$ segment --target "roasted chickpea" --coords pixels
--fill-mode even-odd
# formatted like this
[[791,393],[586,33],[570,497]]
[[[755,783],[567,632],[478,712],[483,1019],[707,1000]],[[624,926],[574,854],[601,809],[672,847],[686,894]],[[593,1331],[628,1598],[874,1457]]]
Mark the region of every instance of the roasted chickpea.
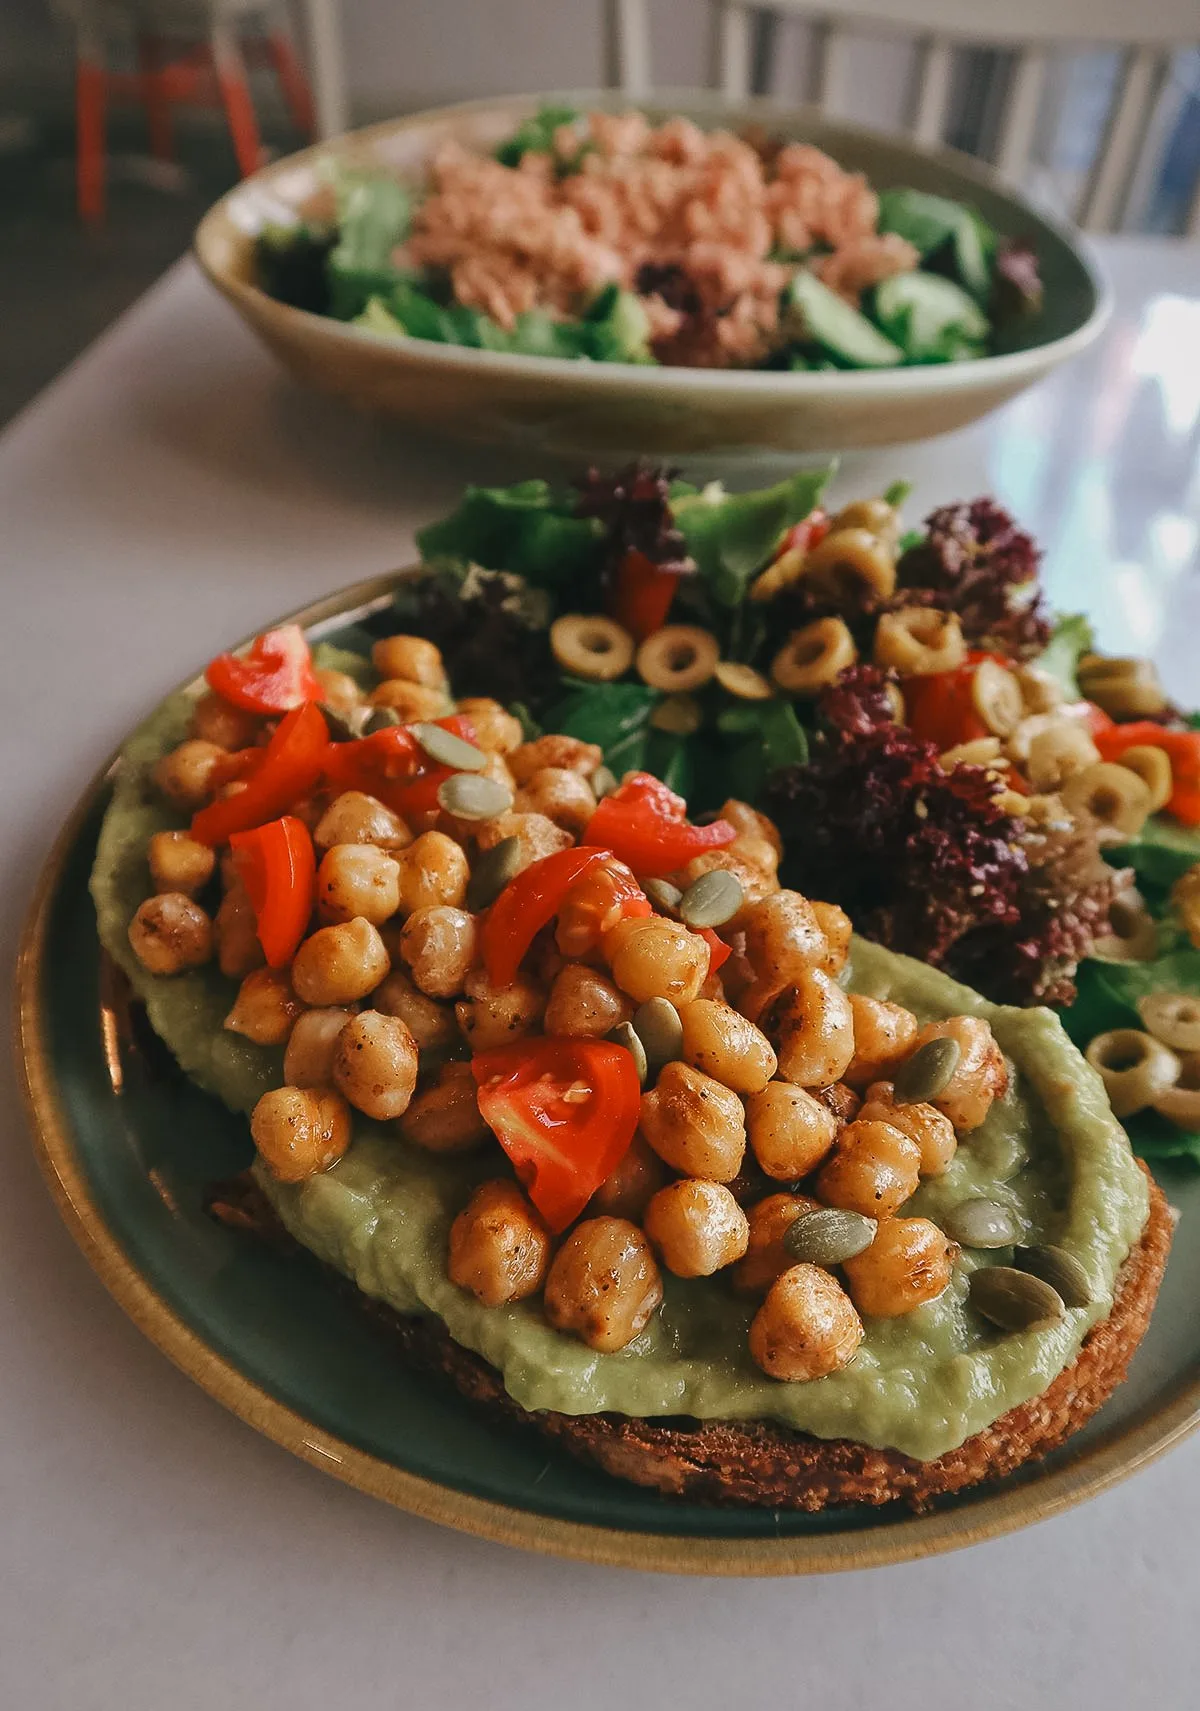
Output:
[[215,855],[212,849],[194,839],[185,831],[159,831],[150,837],[147,850],[151,878],[157,892],[173,892],[193,897],[211,878],[215,868]]
[[758,878],[751,901],[756,901],[778,889],[777,869],[779,862],[778,853],[770,841],[762,837],[747,833],[740,834],[726,848],[729,854],[737,859],[743,868],[750,870]]
[[746,802],[731,798],[726,800],[719,812],[719,817],[734,826],[740,837],[745,836],[766,841],[773,850],[777,859],[782,855],[782,839],[778,829],[770,818]]
[[942,1093],[930,1102],[949,1119],[960,1134],[977,1128],[986,1119],[994,1099],[1003,1095],[1007,1088],[1009,1077],[1004,1057],[986,1021],[978,1017],[960,1016],[924,1025],[917,1037],[917,1048],[935,1037],[955,1038],[960,1048],[960,1058],[952,1079]]
[[146,899],[138,908],[129,925],[128,936],[130,944],[140,963],[152,974],[170,976],[203,965],[211,959],[213,948],[213,925],[206,913],[191,898],[179,893],[167,892]]
[[595,1192],[587,1206],[592,1215],[607,1214],[640,1222],[650,1200],[668,1180],[667,1168],[638,1132],[619,1164]]
[[366,1010],[350,1018],[338,1034],[333,1055],[333,1082],[350,1103],[371,1119],[382,1122],[401,1117],[411,1102],[419,1070],[417,1045],[403,1021],[375,1010]]
[[399,855],[400,875],[400,913],[408,915],[418,910],[441,906],[460,909],[464,903],[469,874],[468,860],[462,848],[450,837],[440,831],[427,831]]
[[634,1007],[617,987],[601,973],[581,963],[568,963],[555,978],[546,1006],[544,1028],[547,1035],[602,1039],[622,1022],[630,1020]]
[[396,859],[374,844],[340,843],[332,846],[322,858],[317,874],[317,908],[320,919],[327,923],[345,922],[360,917],[378,926],[388,920],[398,910],[400,895],[400,866]]
[[485,1306],[496,1307],[532,1296],[541,1288],[549,1266],[552,1248],[551,1238],[541,1218],[516,1184],[505,1179],[482,1183],[450,1228],[448,1274],[453,1283],[472,1292]]
[[639,1227],[619,1218],[603,1217],[582,1221],[567,1237],[551,1265],[545,1287],[544,1302],[546,1317],[556,1329],[573,1332],[592,1348],[611,1353],[624,1347],[643,1329],[662,1300],[662,1281],[649,1244]]
[[808,1088],[823,1087],[842,1079],[854,1053],[853,1013],[846,995],[834,979],[818,969],[809,969],[794,978],[759,1017],[761,1027],[777,1049],[780,1078]]
[[819,926],[827,941],[828,951],[820,966],[825,973],[835,976],[842,970],[848,960],[853,930],[850,918],[838,905],[815,900],[812,905]]
[[234,1004],[223,1024],[226,1030],[240,1034],[259,1045],[280,1045],[287,1041],[303,1008],[293,992],[286,971],[266,968],[251,971],[243,980]]
[[404,1138],[427,1151],[437,1153],[456,1153],[472,1149],[489,1137],[491,1132],[478,1109],[476,1083],[469,1063],[454,1061],[444,1065],[434,1085],[426,1088],[413,1099],[399,1125]]
[[623,920],[604,935],[603,950],[616,984],[639,1004],[655,997],[665,997],[677,1004],[696,999],[708,973],[709,951],[706,941],[681,924],[659,916]]
[[329,1169],[347,1151],[352,1135],[350,1108],[339,1092],[329,1089],[303,1089],[284,1087],[265,1093],[257,1103],[251,1117],[251,1133],[256,1148],[273,1176],[284,1182],[297,1182]]
[[173,806],[187,812],[193,812],[205,804],[213,793],[214,770],[226,759],[226,752],[214,743],[195,738],[186,740],[159,760],[153,770],[153,780],[162,794]]
[[321,689],[321,703],[343,718],[350,716],[363,704],[363,693],[355,679],[345,672],[330,668],[316,668],[315,675]]
[[566,769],[588,778],[601,764],[604,755],[598,745],[560,734],[549,734],[533,741],[524,743],[509,753],[508,760],[513,775],[519,785],[526,785],[535,774],[545,768]]
[[683,1029],[683,1060],[741,1095],[756,1094],[766,1087],[777,1067],[775,1054],[767,1039],[753,1023],[727,1005],[701,998],[678,1007]]
[[920,1151],[914,1140],[887,1121],[860,1118],[842,1128],[833,1152],[816,1178],[816,1194],[827,1204],[879,1219],[889,1218],[918,1188],[920,1172]]
[[709,1276],[742,1258],[748,1245],[748,1226],[745,1213],[727,1187],[711,1181],[684,1179],[670,1183],[653,1196],[646,1208],[642,1223],[663,1264],[675,1274],[684,1277]]
[[545,994],[540,986],[520,973],[508,987],[493,987],[483,969],[475,969],[467,975],[465,983],[466,998],[454,1005],[458,1026],[474,1052],[491,1050],[525,1036],[539,1023],[546,1005]]
[[755,1361],[767,1375],[785,1382],[812,1381],[841,1369],[852,1360],[864,1336],[864,1327],[849,1297],[828,1271],[811,1264],[794,1265],[774,1281],[750,1328],[750,1350]]
[[394,969],[372,994],[372,1006],[384,1014],[396,1017],[403,1021],[416,1042],[419,1052],[444,1050],[456,1044],[460,1038],[454,1011],[420,992],[402,971]]
[[309,1009],[298,1016],[289,1035],[284,1056],[284,1075],[287,1085],[298,1088],[332,1087],[334,1050],[339,1035],[352,1013],[343,1007]]
[[910,1055],[920,1026],[914,1014],[900,1004],[851,993],[848,997],[853,1017],[855,1054],[844,1072],[844,1080],[853,1087],[861,1088],[885,1076]]
[[257,919],[244,884],[235,872],[230,872],[223,897],[213,922],[219,969],[226,977],[240,979],[266,962],[257,933]]
[[940,1176],[947,1169],[957,1150],[957,1137],[951,1121],[933,1106],[925,1103],[895,1104],[893,1085],[887,1082],[877,1082],[870,1087],[859,1114],[863,1119],[882,1120],[899,1129],[915,1142],[920,1152],[920,1173],[923,1178]]
[[364,919],[358,918],[319,929],[300,945],[292,964],[292,985],[298,996],[307,1004],[318,1008],[354,1003],[374,990],[389,972],[389,959],[377,928]]
[[513,871],[521,871],[536,861],[572,846],[574,840],[569,833],[541,814],[518,813],[510,811],[480,825],[476,833],[476,841],[480,850],[489,849],[509,837],[517,837],[519,849],[519,864]]
[[766,1175],[776,1180],[795,1181],[807,1175],[823,1161],[832,1149],[838,1129],[837,1119],[824,1103],[806,1090],[783,1081],[773,1081],[746,1099],[747,1132],[753,1155]]
[[403,850],[413,843],[413,834],[400,818],[377,799],[363,792],[347,791],[337,796],[318,821],[313,834],[314,843],[319,850],[325,851],[336,845],[375,845],[390,851]]
[[391,708],[403,723],[434,720],[445,716],[450,711],[450,702],[446,689],[415,683],[407,680],[392,678],[381,682],[369,695],[369,703],[374,708]]
[[745,954],[759,981],[778,990],[809,970],[820,967],[828,953],[828,943],[819,923],[814,905],[794,890],[779,890],[755,903],[744,915],[740,924],[745,936]]
[[558,912],[555,934],[556,947],[566,958],[579,959],[590,956],[601,942],[605,934],[622,919],[632,876],[623,864],[614,861],[602,863],[587,870],[569,886]]
[[736,1178],[744,1157],[746,1137],[744,1108],[739,1098],[719,1082],[678,1060],[664,1066],[655,1087],[641,1096],[641,1130],[651,1147],[671,1168],[685,1175],[726,1183]]
[[888,1218],[881,1222],[874,1240],[866,1250],[843,1264],[850,1293],[860,1312],[871,1317],[896,1318],[941,1295],[949,1283],[959,1249],[937,1225],[924,1218]]
[[796,1263],[783,1245],[783,1237],[794,1222],[805,1213],[819,1208],[820,1202],[807,1195],[781,1192],[766,1196],[748,1209],[748,1244],[745,1256],[733,1269],[731,1276],[734,1289],[740,1294],[763,1295],[776,1279]]
[[568,831],[580,834],[596,809],[596,798],[588,782],[580,773],[564,768],[545,767],[535,772],[516,793],[515,807],[518,812],[540,813]]
[[228,702],[214,692],[208,692],[196,701],[188,728],[192,737],[213,745],[227,752],[235,751],[255,746],[264,722],[259,717]]
[[372,648],[372,665],[381,679],[394,679],[441,689],[445,688],[447,681],[446,671],[441,653],[435,644],[425,639],[407,635],[396,635],[378,640]]
[[477,931],[474,917],[462,909],[439,906],[418,909],[410,915],[401,935],[400,954],[409,969],[413,983],[429,997],[450,998],[462,992],[477,953]]
[[499,702],[490,698],[467,698],[457,701],[457,712],[468,720],[475,734],[477,744],[486,753],[507,755],[520,746],[524,737],[520,720],[505,710]]

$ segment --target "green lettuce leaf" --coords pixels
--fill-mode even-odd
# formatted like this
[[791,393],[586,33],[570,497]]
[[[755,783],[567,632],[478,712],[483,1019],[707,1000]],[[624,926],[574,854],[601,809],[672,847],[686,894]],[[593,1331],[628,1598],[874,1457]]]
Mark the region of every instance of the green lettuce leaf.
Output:
[[772,487],[730,496],[718,487],[709,487],[697,494],[673,497],[674,518],[714,602],[730,609],[740,603],[753,576],[766,565],[784,532],[809,514],[819,501],[833,471],[833,465],[815,470],[804,470]]
[[510,138],[496,148],[494,157],[503,165],[516,168],[526,152],[549,153],[553,150],[555,132],[562,126],[574,124],[580,117],[579,111],[569,107],[547,105],[523,122]]
[[1185,827],[1164,815],[1155,815],[1146,821],[1136,840],[1105,850],[1106,858],[1118,867],[1133,867],[1140,887],[1146,892],[1165,894],[1188,869],[1200,861],[1200,829]]
[[654,708],[662,695],[641,682],[588,683],[566,678],[567,694],[546,716],[547,728],[601,746],[605,762],[619,778],[624,771],[649,769],[646,756],[650,737],[668,734],[652,732],[649,722]]
[[500,488],[468,487],[454,513],[418,532],[417,543],[424,560],[445,557],[518,574],[542,589],[570,585],[599,572],[604,530],[597,520],[572,517],[572,497],[538,479]]

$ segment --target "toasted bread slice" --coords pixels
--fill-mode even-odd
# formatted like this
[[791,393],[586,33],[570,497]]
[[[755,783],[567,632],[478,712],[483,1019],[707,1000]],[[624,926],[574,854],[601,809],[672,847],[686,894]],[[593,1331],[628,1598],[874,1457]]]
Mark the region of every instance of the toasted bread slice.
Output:
[[[354,1291],[358,1303],[415,1365],[445,1374],[465,1397],[497,1417],[550,1438],[574,1455],[628,1481],[697,1502],[816,1511],[827,1506],[899,1502],[920,1511],[942,1496],[1003,1475],[1060,1445],[1095,1413],[1123,1380],[1131,1357],[1146,1330],[1157,1295],[1172,1238],[1173,1222],[1164,1195],[1150,1177],[1150,1211],[1145,1231],[1119,1273],[1112,1313],[1089,1332],[1076,1359],[1041,1394],[1011,1410],[953,1450],[929,1462],[847,1440],[825,1440],[764,1422],[706,1422],[526,1411],[506,1393],[500,1372],[451,1338],[437,1319],[403,1315]],[[239,1182],[213,1195],[213,1213],[235,1227],[291,1245],[264,1196]]]

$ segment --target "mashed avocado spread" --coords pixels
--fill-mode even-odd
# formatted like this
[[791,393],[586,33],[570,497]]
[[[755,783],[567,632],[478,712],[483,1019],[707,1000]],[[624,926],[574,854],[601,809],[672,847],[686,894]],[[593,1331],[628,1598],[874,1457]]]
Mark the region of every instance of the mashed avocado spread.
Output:
[[[747,1329],[753,1310],[717,1280],[684,1280],[666,1274],[664,1306],[638,1338],[617,1354],[598,1353],[547,1325],[536,1302],[489,1309],[449,1281],[444,1260],[449,1226],[475,1183],[503,1169],[498,1151],[448,1158],[429,1155],[358,1116],[355,1143],[334,1170],[298,1185],[279,1185],[260,1167],[259,1180],[293,1237],[364,1290],[401,1311],[436,1314],[454,1338],[500,1369],[509,1392],[525,1409],[770,1420],[823,1437],[845,1437],[931,1460],[1046,1388],[1076,1354],[1088,1329],[1110,1312],[1114,1278],[1148,1216],[1147,1187],[1095,1072],[1082,1060],[1051,1011],[999,1007],[924,965],[856,939],[848,979],[852,990],[903,1002],[923,1020],[949,1014],[984,1015],[1015,1072],[1009,1092],[961,1145],[947,1173],[924,1184],[903,1210],[938,1220],[958,1201],[983,1193],[1019,1211],[1031,1241],[1060,1243],[1084,1263],[1096,1291],[1095,1302],[1045,1329],[1016,1334],[994,1331],[964,1305],[972,1255],[965,1255],[944,1295],[898,1320],[866,1319],[866,1337],[849,1367],[815,1382],[782,1384],[763,1375],[748,1355]],[[247,1113],[265,1090],[282,1083],[282,1054],[222,1030],[237,987],[211,966],[169,979],[150,976],[131,953],[125,929],[150,887],[144,851],[150,833],[182,823],[146,783],[150,766],[184,737],[191,703],[183,694],[169,700],[130,740],[102,830],[92,882],[101,939],[144,1000],[150,1020],[193,1082]],[[989,1264],[1010,1260],[1004,1250],[987,1255]]]

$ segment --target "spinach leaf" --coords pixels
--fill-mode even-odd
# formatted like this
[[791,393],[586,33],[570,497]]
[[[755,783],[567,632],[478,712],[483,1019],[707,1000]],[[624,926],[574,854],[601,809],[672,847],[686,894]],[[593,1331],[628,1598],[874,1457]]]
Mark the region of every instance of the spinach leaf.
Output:
[[1187,828],[1164,816],[1156,815],[1147,820],[1135,841],[1106,850],[1106,856],[1114,865],[1133,867],[1141,886],[1164,893],[1191,867],[1200,861],[1200,829]]
[[805,764],[809,751],[807,735],[789,702],[776,700],[758,702],[741,702],[725,708],[717,716],[717,729],[724,736],[734,740],[725,768],[729,794],[752,801],[757,799],[768,777],[779,768]]
[[1092,649],[1094,641],[1091,624],[1084,614],[1069,614],[1058,618],[1046,648],[1034,663],[1038,668],[1047,672],[1060,684],[1069,699],[1075,700],[1080,697],[1077,675],[1078,662],[1082,655]]
[[555,132],[561,127],[574,124],[581,118],[578,110],[564,106],[545,106],[521,124],[509,139],[494,149],[495,158],[504,166],[517,167],[525,153],[553,153]]
[[567,679],[569,693],[546,715],[546,728],[601,746],[605,762],[619,778],[624,771],[645,769],[648,744],[652,734],[649,722],[654,707],[661,698],[659,692],[639,682],[593,684]]
[[891,188],[879,192],[878,230],[882,233],[893,233],[907,240],[925,257],[951,239],[967,213],[963,205],[951,199],[908,188]]
[[417,545],[425,560],[443,556],[521,575],[540,588],[576,583],[599,571],[603,545],[603,527],[597,520],[574,518],[572,498],[537,479],[501,488],[468,487],[455,512],[417,533]]
[[742,600],[752,576],[765,566],[785,530],[806,517],[818,502],[833,472],[833,465],[817,470],[806,470],[769,488],[731,496],[715,485],[693,495],[672,496],[675,519],[715,603],[733,608]]

